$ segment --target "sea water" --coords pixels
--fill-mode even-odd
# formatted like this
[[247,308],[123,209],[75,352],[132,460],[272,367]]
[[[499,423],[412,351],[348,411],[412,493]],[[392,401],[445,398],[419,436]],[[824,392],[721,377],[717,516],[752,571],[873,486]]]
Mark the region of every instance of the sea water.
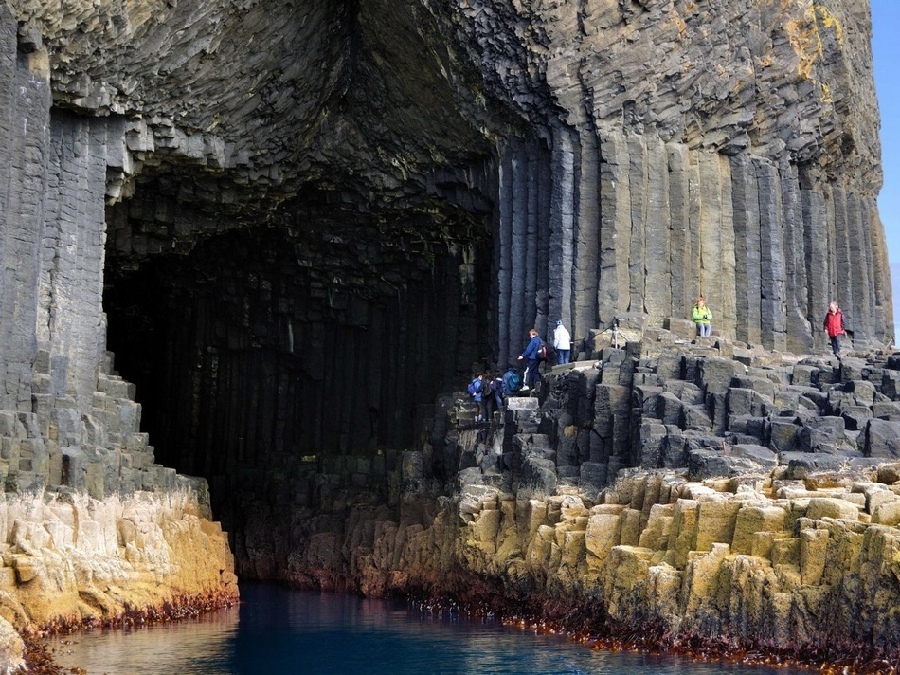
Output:
[[559,674],[674,675],[726,673],[732,675],[787,675],[805,671],[759,667],[740,667],[671,657],[597,650],[569,641],[563,636],[504,626],[499,621],[466,619],[452,612],[437,613],[420,610],[401,601],[366,599],[354,596],[291,591],[274,585],[241,584],[241,606],[215,612],[195,620],[137,629],[93,631],[52,638],[50,647],[58,664],[66,667],[79,666],[87,675],[116,674],[167,675],[284,675],[353,674],[384,675]]

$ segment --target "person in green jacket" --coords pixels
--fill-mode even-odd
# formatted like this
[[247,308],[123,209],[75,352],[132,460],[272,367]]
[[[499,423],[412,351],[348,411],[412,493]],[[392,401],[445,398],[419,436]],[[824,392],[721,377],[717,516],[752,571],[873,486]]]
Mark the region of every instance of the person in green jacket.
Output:
[[699,337],[709,337],[711,334],[711,321],[712,315],[710,309],[706,306],[704,297],[700,296],[693,308],[692,313],[692,319],[697,327]]

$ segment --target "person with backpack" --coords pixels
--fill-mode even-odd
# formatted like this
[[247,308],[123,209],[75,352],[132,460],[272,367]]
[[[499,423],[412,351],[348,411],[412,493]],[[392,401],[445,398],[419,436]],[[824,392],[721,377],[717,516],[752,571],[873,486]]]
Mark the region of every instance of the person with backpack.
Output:
[[498,369],[494,374],[491,384],[493,389],[495,409],[497,410],[501,410],[503,406],[503,383],[500,371]]
[[547,351],[546,345],[534,327],[529,330],[529,341],[523,352],[517,360],[526,361],[527,365],[525,372],[524,381],[521,391],[528,391],[533,387],[537,387],[541,380],[539,369],[539,364],[542,359],[546,359]]
[[482,422],[491,422],[494,410],[494,397],[493,378],[490,372],[486,372],[483,376],[482,383],[482,399],[481,403],[482,407]]
[[511,394],[519,391],[521,387],[521,376],[518,367],[515,363],[510,363],[508,369],[501,379],[502,384],[501,389],[502,397],[507,400]]
[[482,373],[478,372],[473,380],[468,385],[467,390],[471,398],[478,405],[478,411],[476,414],[475,423],[481,423],[486,421],[486,414],[484,397],[484,378]]

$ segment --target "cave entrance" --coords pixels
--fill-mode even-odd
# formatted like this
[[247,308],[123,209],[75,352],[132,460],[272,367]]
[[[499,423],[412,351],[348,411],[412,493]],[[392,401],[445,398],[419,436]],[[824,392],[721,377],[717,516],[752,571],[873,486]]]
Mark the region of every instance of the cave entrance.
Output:
[[[445,220],[439,227],[420,214],[384,218],[330,208],[326,216],[295,204],[275,223],[202,234],[210,218],[193,215],[193,241],[183,242],[189,225],[159,222],[160,209],[146,210],[147,193],[140,199],[110,207],[104,307],[108,320],[108,349],[114,353],[117,372],[136,385],[138,402],[142,404],[142,430],[149,433],[157,462],[183,473],[208,478],[215,515],[228,525],[235,481],[244,481],[247,472],[276,472],[300,462],[319,464],[328,457],[351,456],[388,464],[399,449],[413,448],[417,429],[438,393],[460,387],[476,361],[484,360],[491,342],[489,312],[491,244],[483,223],[469,217],[454,230]],[[130,238],[128,257],[114,244]],[[462,239],[447,238],[448,231],[463,232]],[[156,190],[152,200],[164,201],[164,191]]]

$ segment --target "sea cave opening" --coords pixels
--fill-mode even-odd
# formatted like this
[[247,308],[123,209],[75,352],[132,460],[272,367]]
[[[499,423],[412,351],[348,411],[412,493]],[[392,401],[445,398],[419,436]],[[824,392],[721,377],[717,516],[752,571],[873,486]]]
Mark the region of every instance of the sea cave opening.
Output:
[[492,244],[484,214],[465,213],[450,207],[436,217],[423,211],[373,213],[352,205],[334,206],[327,197],[311,193],[290,201],[267,221],[254,225],[196,203],[179,202],[168,188],[170,175],[142,176],[134,197],[109,208],[104,294],[109,351],[114,353],[117,373],[136,385],[136,399],[142,405],[141,429],[149,434],[156,462],[208,480],[214,516],[230,531],[241,527],[249,481],[256,499],[309,505],[316,500],[313,472],[341,467],[348,480],[377,482],[395,466],[400,451],[414,448],[438,393],[461,389],[475,364],[488,362],[494,336],[490,313]]

